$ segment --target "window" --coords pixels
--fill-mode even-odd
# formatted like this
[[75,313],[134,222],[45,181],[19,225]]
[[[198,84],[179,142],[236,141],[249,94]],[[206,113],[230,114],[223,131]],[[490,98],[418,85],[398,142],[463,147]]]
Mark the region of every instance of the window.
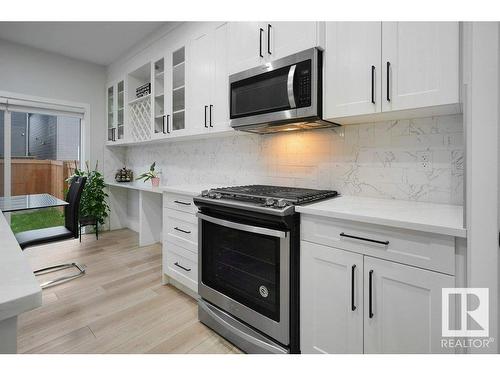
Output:
[[[47,193],[64,200],[67,186],[66,179],[73,174],[75,167],[80,167],[82,147],[81,114],[42,108],[40,109],[17,105],[3,105],[0,100],[0,196],[9,196]],[[11,226],[14,232],[64,225],[63,210],[59,208],[18,212],[10,214]]]

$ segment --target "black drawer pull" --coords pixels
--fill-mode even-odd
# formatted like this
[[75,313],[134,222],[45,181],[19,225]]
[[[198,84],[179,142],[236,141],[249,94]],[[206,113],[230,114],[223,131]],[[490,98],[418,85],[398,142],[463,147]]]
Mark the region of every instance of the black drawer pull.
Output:
[[386,99],[389,103],[391,101],[390,96],[390,71],[391,65],[389,61],[387,61],[386,66],[387,71],[386,80]]
[[351,276],[351,310],[354,311],[356,310],[355,301],[354,302],[355,296],[355,271],[356,265],[352,265]]
[[190,234],[191,232],[192,231],[188,231],[178,228],[179,227],[174,227],[174,229],[183,233]]
[[375,68],[376,70],[375,66],[372,65],[371,68],[371,100],[372,104],[375,104]]
[[262,59],[264,57],[262,51],[262,34],[264,33],[264,29],[260,28],[259,31],[259,55]]
[[176,203],[188,206],[192,204],[190,203],[184,202],[176,200],[174,200],[174,203]]
[[340,232],[340,236],[364,241],[375,243],[386,245],[389,245],[389,241],[383,241],[375,240],[367,238],[345,234],[343,231],[341,234]]
[[374,317],[373,310],[373,303],[372,299],[373,289],[373,270],[370,270],[369,273],[369,317],[370,319]]
[[191,268],[188,268],[190,269],[184,267],[177,262],[175,262],[174,265],[188,272],[192,271],[191,270]]

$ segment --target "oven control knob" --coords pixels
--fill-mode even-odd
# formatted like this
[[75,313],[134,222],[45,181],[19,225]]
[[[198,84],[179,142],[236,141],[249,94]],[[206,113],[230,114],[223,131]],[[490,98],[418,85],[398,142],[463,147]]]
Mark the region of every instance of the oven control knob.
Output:
[[267,287],[263,285],[262,284],[259,288],[259,292],[262,297],[267,298],[269,294]]
[[270,207],[271,207],[275,204],[275,200],[272,198],[266,198],[265,202],[265,206]]
[[209,191],[208,190],[204,190],[201,192],[201,196],[203,197],[207,197],[209,195]]
[[285,199],[279,199],[276,204],[278,208],[283,208],[287,206],[287,203]]
[[209,192],[208,195],[209,198],[214,199],[216,198],[216,194],[212,192]]
[[221,199],[222,198],[222,194],[220,193],[215,193],[215,199]]

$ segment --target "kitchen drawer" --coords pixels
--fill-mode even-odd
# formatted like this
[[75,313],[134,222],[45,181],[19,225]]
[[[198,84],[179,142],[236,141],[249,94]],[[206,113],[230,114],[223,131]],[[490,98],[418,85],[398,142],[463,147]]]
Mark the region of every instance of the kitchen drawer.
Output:
[[[365,254],[375,257],[394,261],[452,275],[455,275],[455,241],[454,237],[437,234],[414,231],[378,225],[366,224],[351,221],[301,214],[301,239],[307,241]],[[369,241],[367,240],[388,241],[388,245]],[[358,239],[341,236],[342,234],[364,238]]]
[[172,243],[166,242],[164,247],[163,256],[163,264],[164,272],[170,277],[188,287],[197,293],[198,291],[198,270],[197,255],[183,248]]
[[196,217],[193,213],[188,213],[168,208],[164,208],[164,217],[163,232],[165,237],[164,240],[171,242],[194,252],[197,253],[198,249],[198,221]]
[[164,207],[166,207],[185,212],[195,213],[198,211],[193,201],[193,197],[189,195],[184,195],[172,193],[165,193],[164,198]]

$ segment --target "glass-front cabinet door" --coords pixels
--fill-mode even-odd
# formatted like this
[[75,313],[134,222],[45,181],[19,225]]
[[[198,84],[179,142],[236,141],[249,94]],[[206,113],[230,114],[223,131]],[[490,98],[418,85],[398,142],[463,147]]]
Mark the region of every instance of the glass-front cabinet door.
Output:
[[108,85],[107,88],[107,141],[116,141],[116,134],[115,111],[115,85]]
[[165,58],[163,57],[153,62],[152,67],[153,86],[152,89],[154,98],[153,105],[153,131],[152,133],[154,137],[161,137],[167,135],[167,119],[165,93]]
[[186,47],[183,46],[171,52],[171,95],[170,99],[172,116],[169,130],[173,135],[178,134],[186,133],[186,54]]
[[125,130],[124,107],[124,81],[122,80],[117,83],[117,138],[121,140],[125,139]]

